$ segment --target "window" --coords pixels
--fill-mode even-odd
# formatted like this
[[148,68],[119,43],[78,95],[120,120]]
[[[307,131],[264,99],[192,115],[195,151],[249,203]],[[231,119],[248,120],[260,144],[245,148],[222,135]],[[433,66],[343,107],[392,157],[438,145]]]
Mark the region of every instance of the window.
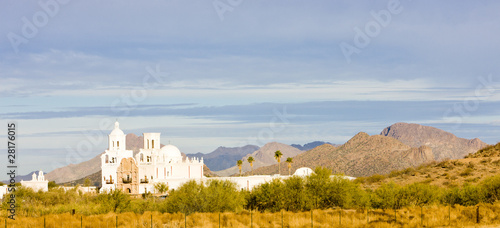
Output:
[[109,163],[109,155],[105,155],[105,163]]
[[152,148],[154,148],[154,140],[152,140]]
[[140,161],[143,162],[144,160],[144,156],[141,152],[140,157]]
[[117,146],[119,149],[119,141],[117,141]]
[[149,140],[147,140],[147,148],[145,149],[149,149]]

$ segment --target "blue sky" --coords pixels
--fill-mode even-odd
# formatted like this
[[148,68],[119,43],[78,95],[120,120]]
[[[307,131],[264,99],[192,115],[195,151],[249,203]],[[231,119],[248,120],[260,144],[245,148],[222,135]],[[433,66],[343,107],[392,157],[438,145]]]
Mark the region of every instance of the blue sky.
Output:
[[170,142],[186,153],[210,152],[219,146],[261,145],[273,141],[301,144],[317,140],[342,143],[360,131],[376,134],[395,122],[411,122],[437,127],[466,138],[479,138],[488,143],[500,142],[500,66],[497,62],[500,58],[500,2],[494,1],[266,1],[232,0],[200,1],[112,1],[46,0],[27,2],[9,0],[0,2],[0,118],[5,136],[7,121],[18,122],[19,146],[18,163],[21,174],[40,169],[48,172],[57,167],[90,159],[106,149],[106,135],[111,131],[113,122],[118,119],[125,133],[162,132],[162,143]]

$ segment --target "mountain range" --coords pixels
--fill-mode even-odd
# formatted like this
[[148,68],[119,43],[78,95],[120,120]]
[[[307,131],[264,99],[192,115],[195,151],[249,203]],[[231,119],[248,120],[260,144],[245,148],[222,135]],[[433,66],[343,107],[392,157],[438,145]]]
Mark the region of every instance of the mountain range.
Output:
[[[378,173],[382,174],[390,172],[391,170],[404,168],[428,162],[433,160],[433,156],[432,151],[429,147],[423,146],[419,148],[413,148],[393,138],[377,135],[371,136],[363,132],[360,132],[343,145],[339,147],[335,147],[327,144],[317,147],[293,158],[293,167],[297,168],[302,167],[310,167],[321,166],[330,168],[336,173],[343,173],[349,176],[366,176]],[[269,167],[264,167],[255,171],[254,174],[274,173],[278,173],[276,165]],[[288,173],[286,164],[281,165],[281,174]]]
[[328,144],[333,145],[332,143],[320,141],[316,141],[308,143],[307,143],[303,145],[297,144],[291,144],[291,146],[303,151],[306,151],[314,148],[318,146],[320,146],[324,144]]
[[210,168],[211,171],[218,171],[226,169],[232,167],[236,162],[238,160],[247,155],[257,151],[260,147],[253,145],[248,145],[241,147],[219,147],[211,153],[205,154],[201,153],[191,154],[187,154],[187,156],[192,157],[203,157],[205,165]]
[[[359,133],[343,145],[338,145],[317,141],[301,145],[296,144],[288,145],[276,142],[268,143],[261,148],[251,145],[240,147],[220,147],[208,154],[197,153],[187,155],[198,157],[203,156],[206,167],[204,172],[208,175],[230,176],[238,173],[237,160],[243,160],[242,171],[247,172],[251,170],[247,160],[250,155],[254,158],[254,174],[268,174],[277,173],[277,163],[274,157],[274,151],[279,150],[283,153],[282,162],[288,157],[293,157],[293,170],[304,166],[313,168],[320,165],[328,167],[337,172],[355,176],[365,176],[377,173],[386,173],[392,170],[417,165],[434,160],[461,158],[488,145],[477,138],[472,140],[459,138],[448,132],[433,127],[404,123],[396,123],[382,130],[381,134],[370,136],[365,133]],[[87,177],[100,171],[100,157],[102,153],[87,161],[59,168],[45,175],[47,179],[60,183],[73,181]],[[143,138],[134,134],[127,134],[126,149],[133,150],[135,155],[143,145]],[[280,169],[282,174],[288,173],[287,167],[284,162]]]
[[[397,123],[384,129],[380,135],[369,136],[368,134],[361,132],[356,135],[343,145],[338,147],[326,144],[317,147],[293,158],[293,167],[292,172],[301,167],[308,167],[313,168],[317,166],[322,166],[327,167],[338,173],[343,173],[350,176],[369,176],[375,174],[386,174],[393,170],[416,166],[436,160],[441,160],[445,158],[462,158],[469,153],[474,152],[488,145],[477,138],[471,140],[459,138],[448,132],[436,128],[415,124]],[[278,165],[273,165],[254,170],[254,174],[269,174],[278,173]],[[286,163],[281,165],[281,174],[288,173]]]

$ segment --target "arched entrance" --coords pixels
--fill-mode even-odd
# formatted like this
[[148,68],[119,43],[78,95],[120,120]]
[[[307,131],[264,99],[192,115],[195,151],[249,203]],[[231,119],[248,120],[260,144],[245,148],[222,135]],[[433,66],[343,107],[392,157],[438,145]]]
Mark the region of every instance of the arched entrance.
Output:
[[131,189],[129,188],[127,188],[127,192],[130,193],[131,193]]

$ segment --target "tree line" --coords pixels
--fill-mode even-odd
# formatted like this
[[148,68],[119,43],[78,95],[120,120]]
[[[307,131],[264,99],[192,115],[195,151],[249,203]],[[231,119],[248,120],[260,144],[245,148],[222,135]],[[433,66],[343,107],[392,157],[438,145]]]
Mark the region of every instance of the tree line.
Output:
[[[457,204],[467,206],[483,203],[492,203],[500,200],[500,175],[490,177],[475,185],[466,183],[462,186],[450,188],[439,187],[425,183],[415,183],[402,186],[392,182],[383,184],[375,189],[365,189],[358,183],[347,179],[340,175],[331,176],[331,169],[317,167],[311,175],[305,177],[293,176],[261,184],[250,191],[238,189],[236,184],[228,180],[210,179],[204,182],[190,181],[184,184],[177,189],[168,191],[168,197],[161,199],[150,194],[144,194],[138,198],[134,198],[118,190],[107,193],[97,194],[88,194],[73,190],[65,191],[60,188],[53,186],[46,192],[35,192],[28,188],[19,187],[16,191],[18,213],[29,216],[69,212],[74,209],[83,214],[101,214],[111,212],[128,212],[143,213],[147,211],[158,211],[162,213],[174,213],[179,212],[187,214],[198,212],[239,212],[243,210],[254,210],[274,212],[282,210],[293,211],[305,211],[313,209],[341,208],[346,209],[372,208],[395,209],[412,206],[422,206],[438,204],[445,205],[453,205]],[[156,185],[158,189],[165,192],[169,189],[162,185]],[[8,203],[4,200],[1,208],[8,209]]]

